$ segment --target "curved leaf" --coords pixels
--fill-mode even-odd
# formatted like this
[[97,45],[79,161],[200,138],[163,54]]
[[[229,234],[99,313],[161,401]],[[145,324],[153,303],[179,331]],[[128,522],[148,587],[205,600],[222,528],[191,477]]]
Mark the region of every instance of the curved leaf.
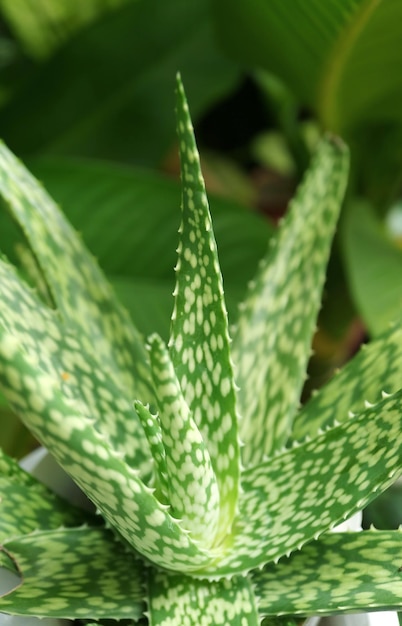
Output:
[[402,50],[399,44],[401,36],[402,6],[398,1],[379,2],[375,0],[329,0],[324,3],[319,0],[297,0],[292,3],[292,10],[280,0],[213,0],[220,34],[229,50],[244,61],[261,66],[276,74],[286,81],[304,103],[313,106],[328,129],[341,133],[353,126],[368,120],[389,119],[401,119],[402,80],[399,68],[402,63]]
[[[105,324],[103,341],[106,350],[110,349],[109,340],[119,328],[106,324],[107,316],[102,317],[95,304],[85,297],[85,280],[80,284],[86,268],[78,263],[84,273],[75,273],[63,245],[63,236],[72,235],[68,245],[74,246],[84,263],[88,259],[89,289],[93,288],[91,271],[94,267],[102,288],[103,278],[80,245],[71,229],[63,230],[64,222],[51,202],[12,157],[5,153],[7,158],[3,174],[4,190],[9,197],[14,209],[28,219],[24,224],[32,236],[40,232],[44,236],[38,256],[49,260],[46,270],[57,301],[62,301],[62,315],[46,309],[6,264],[2,262],[2,327],[1,331],[2,385],[6,398],[42,442],[52,451],[59,462],[125,538],[149,556],[153,553],[163,565],[175,568],[186,562],[191,569],[197,561],[201,563],[209,558],[202,554],[140,479],[138,474],[119,454],[119,442],[132,447],[131,454],[145,456],[147,448],[141,449],[141,432],[135,422],[135,415],[122,420],[118,429],[118,417],[127,401],[125,393],[133,393],[134,384],[126,390],[121,375],[125,371],[123,367],[118,371],[97,359],[94,364],[91,336],[90,324],[80,328],[82,320],[68,315],[75,315],[73,302],[82,302],[91,315],[99,315],[100,326]],[[57,249],[65,260],[65,269],[71,272],[71,282],[57,283],[57,275],[61,270],[53,254]],[[113,417],[108,427],[103,427],[108,415]],[[44,204],[38,207],[34,203],[37,195]],[[64,296],[72,293],[74,298],[70,304]],[[96,424],[96,405],[101,422]],[[175,552],[168,547],[171,541],[175,544]],[[122,364],[118,349],[117,363]]]
[[56,495],[20,468],[17,463],[5,455],[0,450],[0,543],[7,539],[41,529],[48,529],[60,526],[73,526],[89,520],[90,516],[82,511],[77,509]]
[[260,614],[272,616],[284,613],[296,615],[345,613],[372,610],[400,610],[402,587],[401,555],[402,545],[402,531],[364,531],[356,533],[330,533],[304,547],[301,552],[252,574],[252,578],[259,608]]
[[182,186],[182,219],[176,271],[175,305],[173,311],[169,349],[181,389],[208,450],[219,488],[220,512],[218,539],[225,535],[230,528],[236,513],[240,474],[239,447],[237,428],[236,394],[230,350],[228,320],[223,289],[223,283],[205,188],[200,165],[199,157],[183,86],[178,78],[177,87],[177,120],[180,151]]
[[311,351],[311,344],[321,300],[321,295],[330,248],[346,185],[348,165],[348,152],[338,140],[328,140],[321,143],[303,182],[290,206],[289,211],[261,266],[242,307],[233,338],[232,355],[236,368],[236,377],[239,387],[240,436],[244,442],[243,460],[246,465],[256,464],[283,446],[289,436],[293,419],[297,411]]
[[[19,341],[20,348],[33,360],[37,367],[36,377],[40,377],[40,371],[52,376],[56,388],[75,403],[76,410],[89,416],[98,431],[102,431],[117,452],[124,455],[127,463],[139,470],[144,478],[149,476],[149,454],[141,424],[131,406],[133,390],[129,391],[116,374],[112,376],[102,365],[92,347],[91,343],[89,349],[83,334],[73,333],[60,322],[58,313],[47,308],[21,281],[11,266],[0,260],[0,271],[2,306],[0,310],[0,321],[10,336]],[[19,372],[5,365],[3,383],[6,387],[4,393],[10,403],[19,405],[21,388],[18,382]],[[39,396],[34,402],[40,412],[41,400]]]
[[75,232],[53,201],[35,179],[2,143],[0,149],[0,191],[12,216],[20,226],[36,258],[51,298],[66,325],[79,333],[86,352],[90,354],[95,346],[98,360],[104,370],[108,370],[113,378],[118,378],[131,389],[136,389],[138,394],[148,396],[150,392],[147,359],[142,339],[131,323],[127,313],[116,300],[113,292],[93,258],[88,252]]
[[300,440],[307,436],[315,437],[320,428],[326,428],[345,421],[353,414],[361,413],[371,404],[376,404],[386,395],[397,392],[401,388],[402,370],[402,356],[401,352],[402,338],[402,329],[399,323],[374,341],[363,345],[359,352],[353,359],[334,375],[330,381],[313,395],[297,415],[294,424],[292,435],[293,440]]
[[150,356],[155,392],[159,409],[160,436],[165,450],[168,500],[172,508],[172,514],[182,520],[184,526],[201,545],[208,547],[213,544],[219,519],[220,501],[218,485],[208,450],[184,397],[166,345],[154,334],[150,339]]
[[20,335],[7,329],[3,322],[0,326],[0,384],[7,400],[41,442],[49,449],[60,464],[98,508],[106,519],[124,538],[128,543],[147,558],[163,567],[185,571],[209,561],[210,556],[193,543],[188,534],[155,497],[152,490],[143,483],[138,470],[134,470],[111,444],[107,434],[96,430],[90,409],[85,401],[85,395],[76,397],[68,392],[60,382],[60,378],[54,370],[42,368],[33,352],[26,351]]
[[160,626],[198,626],[206,624],[213,624],[217,626],[237,625],[258,626],[260,621],[251,584],[246,578],[236,577],[217,582],[197,581],[184,577],[154,570],[150,572],[149,587],[150,598],[149,611],[151,623]]
[[401,472],[402,436],[402,390],[340,426],[329,430],[312,440],[281,454],[258,466],[245,471],[243,475],[239,517],[234,527],[229,551],[212,566],[204,569],[201,574],[214,576],[242,573],[291,553],[360,510],[378,494],[394,482]]
[[[179,69],[185,77],[195,116],[199,116],[214,100],[231,88],[238,75],[237,69],[217,49],[211,28],[207,0],[172,0],[162,3],[158,0],[135,0],[108,14],[72,38],[47,61],[30,74],[24,88],[19,90],[0,112],[0,134],[18,155],[43,153],[95,156],[150,165],[158,164],[174,140],[173,95],[175,74]],[[21,119],[29,119],[31,123],[21,126]]]
[[41,617],[54,617],[70,619],[140,619],[145,608],[143,600],[143,565],[115,539],[110,531],[83,527],[81,528],[52,530],[35,533],[4,542],[2,549],[14,560],[22,577],[22,583],[11,593],[0,598],[0,610],[13,615],[23,615]]

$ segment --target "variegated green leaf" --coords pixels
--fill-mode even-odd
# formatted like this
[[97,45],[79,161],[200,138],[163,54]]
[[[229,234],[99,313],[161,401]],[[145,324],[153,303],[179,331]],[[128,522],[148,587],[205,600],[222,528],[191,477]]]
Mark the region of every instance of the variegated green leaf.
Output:
[[337,139],[326,139],[320,145],[303,182],[276,237],[272,241],[271,248],[250,288],[247,298],[242,308],[233,338],[232,354],[236,367],[236,376],[239,386],[240,436],[245,443],[243,460],[246,465],[257,464],[284,444],[289,436],[293,419],[298,408],[317,317],[330,247],[346,184],[348,165],[348,152]]
[[399,610],[401,606],[402,590],[402,531],[365,531],[357,533],[330,533],[304,547],[301,552],[252,574],[252,579],[258,602],[260,614],[272,616],[286,613],[295,615],[340,613],[373,610]]
[[22,583],[11,593],[0,598],[0,611],[16,615],[24,615],[54,617],[72,619],[139,619],[145,608],[143,603],[145,570],[142,562],[129,552],[106,529],[78,528],[38,532],[4,542],[2,548],[14,561],[21,575]]
[[36,258],[28,244],[21,242],[17,242],[15,245],[15,253],[21,267],[21,272],[26,276],[27,280],[30,284],[34,285],[40,299],[51,308],[53,304],[49,290]]
[[234,528],[230,551],[211,567],[201,573],[212,576],[244,572],[289,554],[363,508],[374,496],[387,488],[401,474],[402,438],[402,390],[358,416],[326,432],[315,439],[276,456],[269,461],[245,471],[243,475],[239,517]]
[[168,477],[166,463],[166,452],[163,443],[161,427],[158,415],[151,412],[148,406],[144,405],[138,400],[133,403],[140,419],[150,448],[153,464],[153,486],[155,489],[155,496],[166,505],[169,501]]
[[216,478],[208,451],[183,395],[171,361],[168,350],[159,337],[155,335],[150,338],[150,356],[155,393],[159,409],[159,416],[162,442],[165,450],[168,500],[172,508],[172,514],[182,520],[184,526],[201,545],[209,547],[214,541],[219,519],[219,492]]
[[[46,362],[45,372],[51,364],[64,384],[65,393],[78,399],[83,396],[90,412],[118,450],[127,455],[127,461],[147,475],[149,455],[141,426],[130,405],[133,398],[141,392],[150,400],[152,395],[145,349],[140,338],[130,323],[127,315],[119,305],[98,267],[58,208],[36,181],[1,143],[0,148],[0,191],[8,204],[11,214],[19,223],[35,256],[49,289],[48,295],[52,298],[57,308],[56,314],[44,307],[33,294],[26,290],[10,267],[2,266],[2,295],[4,320],[11,331],[19,331],[24,347],[35,353],[41,366]],[[43,291],[43,280],[38,287]]]
[[89,516],[80,511],[76,510],[71,506],[51,492],[47,492],[43,486],[33,484],[29,486],[21,485],[14,481],[0,477],[0,541],[11,537],[25,534],[40,529],[54,528],[60,526],[70,526],[82,523]]
[[292,438],[296,440],[301,439],[306,436],[315,436],[319,428],[324,428],[347,419],[351,412],[356,414],[365,410],[367,403],[376,404],[384,394],[393,394],[401,388],[402,374],[402,329],[399,322],[377,339],[369,344],[364,344],[357,355],[339,371],[332,378],[326,385],[316,392],[298,414],[294,423]]
[[50,295],[64,323],[81,335],[81,340],[87,353],[95,353],[101,368],[114,378],[118,377],[130,389],[136,389],[136,395],[150,394],[147,360],[142,340],[132,325],[127,314],[118,303],[110,287],[96,263],[53,201],[35,179],[1,142],[0,147],[0,192],[12,216],[20,226],[36,258],[49,290]]
[[[248,468],[243,474],[241,490],[236,400],[222,281],[196,145],[183,89],[178,81],[178,119],[183,187],[183,212],[171,337],[168,350],[156,336],[151,339],[149,360],[138,336],[116,304],[98,269],[45,194],[5,149],[0,147],[0,185],[31,246],[57,311],[45,305],[6,262],[0,262],[0,385],[8,401],[94,503],[124,543],[103,528],[48,529],[47,525],[76,524],[76,513],[55,499],[55,511],[48,515],[53,499],[0,455],[0,493],[5,537],[0,562],[8,567],[15,563],[25,582],[0,601],[0,611],[18,614],[90,619],[138,619],[142,613],[143,582],[147,581],[149,621],[156,626],[227,624],[256,625],[261,615],[299,614],[361,608],[365,600],[375,608],[393,606],[401,582],[382,572],[385,587],[366,592],[360,564],[348,568],[348,557],[374,565],[400,547],[400,534],[392,534],[375,554],[370,550],[373,534],[332,537],[323,534],[366,504],[401,473],[402,437],[402,396],[397,355],[389,391],[397,392],[363,412],[358,392],[374,393],[374,374],[365,374],[373,366],[378,380],[388,379],[386,363],[398,349],[399,335],[396,330],[354,362],[344,380],[347,401],[357,408],[358,416],[346,420],[346,399],[334,410],[329,406],[341,392],[341,377],[300,413],[312,426],[340,419],[342,423],[290,450],[284,449],[297,408],[334,225],[344,190],[348,154],[336,140],[324,141],[242,311],[234,348],[242,387],[239,393]],[[337,588],[339,571],[344,567],[360,591],[354,603],[346,586]],[[303,548],[300,554],[247,576],[248,572]],[[150,563],[146,569],[136,561],[130,546]],[[158,401],[159,415],[154,416],[146,402]],[[153,455],[154,483],[145,466]],[[356,391],[348,379],[361,376],[362,381]],[[338,568],[337,579],[325,572]],[[384,347],[386,356],[373,363]],[[275,583],[277,567],[282,584]],[[297,576],[298,562],[305,574]],[[324,593],[317,597],[322,580]],[[268,462],[264,456],[277,451]]]
[[[61,392],[75,404],[77,410],[91,417],[98,431],[102,431],[112,444],[115,450],[124,455],[128,464],[141,471],[142,476],[147,477],[149,473],[149,454],[141,424],[131,406],[132,398],[130,391],[123,386],[120,380],[109,376],[107,371],[100,367],[93,349],[88,352],[80,333],[74,333],[61,323],[57,312],[48,309],[22,281],[10,265],[0,261],[0,290],[2,305],[0,312],[0,321],[19,344],[37,363],[39,376],[40,372],[50,374],[54,379]],[[11,363],[4,363],[4,371],[3,382],[8,388],[5,394],[11,404],[19,394],[18,372],[12,368]],[[40,393],[37,398],[31,397],[31,402],[37,405],[41,403]],[[25,416],[26,425],[31,428],[29,421]]]
[[[3,176],[4,193],[31,236],[44,243],[33,247],[41,265],[47,260],[46,277],[58,306],[62,300],[61,311],[53,312],[40,302],[5,262],[1,264],[3,306],[1,310],[1,379],[6,397],[36,435],[52,452],[61,465],[74,479],[107,519],[140,553],[163,566],[186,571],[199,568],[210,560],[210,555],[193,542],[187,533],[143,482],[137,468],[147,448],[137,416],[127,408],[134,385],[125,388],[127,380],[106,356],[102,348],[94,361],[92,343],[96,339],[73,315],[73,302],[80,317],[91,310],[96,319],[98,299],[90,291],[86,304],[85,293],[86,283],[74,278],[72,260],[81,266],[77,255],[81,248],[73,234],[63,230],[64,221],[47,197],[20,165],[9,155]],[[222,520],[226,520],[227,507],[235,507],[226,490],[220,484]],[[89,263],[89,270],[80,272],[92,285],[97,269],[92,267],[84,252],[81,261]],[[230,474],[226,477],[223,470],[227,468],[226,464],[220,466],[221,482],[232,486],[236,495],[236,482]],[[63,266],[67,265],[65,282],[57,283],[56,267]],[[113,325],[105,332],[104,343],[109,344],[113,339]],[[234,445],[227,450],[228,458],[233,461]],[[64,241],[68,241],[65,250],[59,253]],[[238,462],[235,454],[236,470],[238,474]],[[32,218],[25,224],[29,212]]]
[[260,623],[251,582],[247,578],[237,577],[215,582],[193,580],[183,576],[175,575],[155,570],[149,572],[149,592],[150,600],[149,609],[150,623],[159,626],[208,626],[212,624],[216,626],[258,626]]
[[1,552],[1,549],[0,551],[0,577],[2,574],[2,570],[5,570],[17,576],[18,576],[18,571],[14,563],[5,552]]
[[59,377],[40,368],[36,358],[21,347],[20,341],[0,325],[0,383],[8,400],[16,412],[28,423],[31,430],[53,454],[60,464],[95,504],[113,527],[137,550],[152,561],[157,561],[161,566],[173,569],[190,570],[208,561],[210,556],[193,543],[188,534],[169,513],[166,506],[158,501],[150,488],[143,483],[138,471],[129,466],[111,444],[106,435],[94,428],[94,420],[83,403],[64,393]]
[[239,479],[239,449],[237,433],[237,416],[235,400],[235,388],[229,346],[228,322],[223,293],[223,286],[203,178],[201,172],[198,152],[183,87],[178,78],[177,87],[177,113],[181,166],[182,188],[182,222],[180,228],[179,256],[177,266],[177,279],[170,345],[171,355],[185,400],[190,408],[208,449],[217,479],[220,493],[220,536],[224,535],[230,527],[236,511]]
[[71,526],[82,524],[84,520],[91,520],[91,515],[77,509],[56,495],[20,468],[17,463],[5,455],[0,450],[0,541],[37,530],[55,528],[59,526]]
[[16,480],[19,484],[28,486],[33,484],[34,480],[30,474],[23,470],[15,460],[7,455],[0,449],[0,476],[6,477],[10,480]]

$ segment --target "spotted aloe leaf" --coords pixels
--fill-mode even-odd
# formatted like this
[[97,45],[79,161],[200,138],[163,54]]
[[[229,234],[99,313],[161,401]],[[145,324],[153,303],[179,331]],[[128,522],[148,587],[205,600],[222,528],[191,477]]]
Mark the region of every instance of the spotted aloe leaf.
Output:
[[[48,292],[46,300],[52,302],[57,311],[53,316],[51,310],[34,301],[35,296],[11,276],[12,268],[3,265],[2,272],[8,275],[4,279],[2,296],[21,315],[12,317],[6,322],[11,330],[12,325],[18,324],[19,330],[33,350],[35,339],[41,347],[35,351],[40,361],[51,360],[59,375],[72,386],[78,382],[84,394],[97,396],[98,409],[90,402],[92,414],[102,420],[118,449],[128,455],[128,461],[146,473],[146,445],[141,425],[135,414],[129,419],[122,419],[122,401],[117,399],[119,394],[108,389],[106,380],[124,390],[120,392],[121,398],[126,394],[151,396],[150,376],[146,352],[141,338],[130,322],[127,313],[120,305],[94,260],[48,194],[4,145],[0,142],[0,192],[12,217],[18,224],[30,249],[28,257],[31,278],[35,276],[38,293]],[[120,409],[105,406],[112,397],[120,404]],[[4,288],[11,279],[14,286],[10,289]]]
[[[166,482],[167,486],[166,497],[171,506],[172,513],[183,521],[184,526],[191,531],[193,536],[204,545],[208,546],[215,538],[219,516],[219,489],[209,453],[201,434],[193,419],[192,414],[185,400],[167,349],[160,338],[155,335],[150,339],[150,356],[156,397],[159,409],[160,438],[165,452],[165,464],[164,471],[167,478]],[[160,482],[164,481],[161,475]]]
[[[402,545],[402,531],[366,531],[362,533],[330,533],[290,557],[279,562],[254,571],[249,578],[235,577],[218,582],[194,581],[184,577],[157,572],[151,572],[150,590],[152,598],[149,609],[151,618],[158,624],[183,623],[191,616],[192,623],[202,623],[202,619],[211,612],[211,623],[218,624],[242,623],[239,618],[244,618],[247,625],[259,624],[256,620],[256,606],[260,617],[272,617],[283,614],[302,615],[366,610],[368,603],[372,609],[399,609],[402,589],[402,576],[399,556]],[[297,624],[291,620],[268,620],[267,626]],[[234,606],[241,607],[236,617],[239,621],[234,621]]]
[[60,526],[73,526],[90,520],[91,516],[85,514],[67,503],[29,475],[17,465],[17,463],[0,452],[0,543],[3,539],[26,534],[39,529],[50,529]]
[[[0,379],[4,386],[4,376],[13,371],[12,383],[5,391],[5,395],[32,430],[51,451],[63,467],[97,506],[105,517],[135,549],[151,560],[157,560],[162,565],[169,568],[193,569],[208,560],[208,556],[196,545],[178,523],[168,512],[168,508],[157,500],[152,490],[141,479],[138,471],[129,466],[103,433],[94,428],[94,422],[83,398],[76,399],[63,392],[59,379],[55,375],[40,368],[35,357],[21,349],[20,337],[0,327]],[[173,543],[175,551],[170,548]]]
[[312,440],[276,456],[266,462],[245,471],[242,476],[242,496],[240,500],[240,513],[233,530],[231,550],[204,572],[210,575],[229,575],[234,572],[241,573],[278,559],[296,550],[361,509],[372,500],[376,493],[385,490],[401,474],[400,460],[402,456],[402,390],[359,416],[331,429]]
[[30,474],[24,471],[16,461],[7,455],[0,449],[0,475],[8,480],[18,481],[20,484],[30,486],[34,481]]
[[177,279],[171,335],[169,345],[173,363],[186,401],[190,407],[208,449],[220,492],[220,514],[218,540],[228,532],[236,512],[240,470],[235,387],[229,344],[228,320],[223,291],[223,285],[209,208],[190,116],[182,85],[178,81],[177,94],[177,123],[180,148],[182,191],[182,222],[180,228],[179,257],[177,265]]
[[140,619],[145,607],[143,601],[143,565],[116,540],[110,532],[103,529],[82,527],[77,528],[41,531],[5,541],[2,548],[15,563],[23,575],[23,583],[19,585],[11,595],[4,596],[1,600],[1,610],[22,615],[57,617],[71,619]]
[[[91,286],[99,279],[101,289],[105,282],[98,276],[99,270],[82,247],[78,238],[65,225],[57,209],[43,191],[4,147],[3,176],[7,199],[13,214],[19,220],[38,259],[47,268],[43,272],[57,307],[56,313],[40,302],[7,263],[2,263],[2,288],[5,304],[1,315],[0,348],[7,398],[42,442],[52,451],[59,462],[89,496],[112,526],[116,527],[123,537],[145,556],[168,568],[189,571],[200,568],[217,555],[214,550],[210,555],[206,549],[216,537],[209,524],[205,524],[207,545],[198,544],[200,533],[192,527],[186,529],[173,515],[186,518],[187,513],[172,502],[172,511],[156,497],[152,490],[143,481],[140,469],[143,453],[147,450],[137,417],[126,405],[135,389],[148,399],[152,397],[149,384],[135,387],[126,376],[119,377],[119,367],[129,369],[129,363],[118,357],[129,354],[113,330],[119,319],[119,308],[114,306],[107,288],[101,293],[90,291],[87,303],[84,283],[73,275],[74,262],[78,268],[88,260],[89,269],[81,273]],[[230,524],[234,513],[239,473],[235,424],[228,435],[226,418],[220,431],[210,430],[217,441],[225,440],[226,461],[213,468],[212,492],[216,473],[220,506],[216,513],[223,533]],[[92,345],[97,345],[94,332],[87,332],[79,317],[89,315],[88,305],[95,316],[94,328],[106,323],[100,312],[111,309],[115,315],[105,330],[104,344],[114,343],[117,348],[116,361],[101,348],[94,359]],[[226,314],[221,299],[211,305],[211,323],[216,310],[225,325],[223,329],[228,359],[227,323]],[[224,389],[225,407],[234,413],[233,381],[222,375],[222,388],[229,381],[229,389]],[[213,508],[205,493],[198,497],[209,521]],[[208,253],[217,279],[221,280],[215,259],[216,251],[208,242]],[[123,314],[121,323],[126,325],[125,336],[136,338]],[[67,273],[57,282],[56,267],[64,274],[64,264]],[[228,465],[235,468],[232,475],[224,471]],[[60,248],[63,238],[68,240],[65,251]],[[188,114],[181,91],[181,108]],[[50,262],[49,257],[58,258],[58,264]],[[198,409],[196,403],[192,409],[195,415]],[[41,202],[45,207],[34,211]],[[183,260],[188,252],[187,247],[182,256]],[[228,446],[229,434],[233,442]],[[204,454],[211,458],[205,447]],[[109,484],[106,492],[103,483]]]
[[144,405],[141,401],[137,400],[133,403],[140,419],[150,448],[153,462],[153,487],[155,491],[155,495],[159,501],[167,504],[169,501],[168,493],[169,493],[168,477],[165,446],[163,441],[159,415],[151,411],[149,405]]
[[308,436],[315,436],[319,429],[325,428],[348,419],[350,415],[360,413],[372,404],[379,402],[382,398],[399,390],[401,385],[402,365],[402,329],[399,323],[394,325],[378,339],[368,344],[364,344],[359,352],[351,361],[335,374],[331,380],[321,389],[313,394],[314,395],[297,415],[294,424],[292,435],[293,440],[300,440]]
[[[5,262],[0,264],[2,301],[0,334],[2,370],[1,374],[6,397],[36,435],[53,453],[60,463],[73,477],[95,503],[113,526],[140,551],[144,548],[147,558],[159,558],[162,544],[174,542],[178,552],[169,556],[164,564],[168,567],[185,567],[184,562],[191,569],[208,560],[208,556],[197,547],[142,480],[140,470],[147,447],[142,427],[134,411],[128,409],[136,386],[126,387],[127,379],[119,380],[116,370],[111,376],[110,361],[106,360],[106,369],[95,357],[92,345],[80,324],[70,319],[67,306],[63,316],[47,308],[19,278],[15,271]],[[16,180],[24,180],[20,165],[10,156],[2,165],[9,168],[8,181],[13,180],[13,168],[17,167]],[[30,229],[35,232],[35,206],[31,204]],[[11,205],[18,204],[10,190],[15,188],[9,182],[8,197]],[[43,193],[42,202],[47,199],[43,191],[33,189],[30,200]],[[53,222],[50,216],[47,222],[50,229],[47,235],[51,242]],[[75,239],[74,249],[82,245],[72,232],[65,235]],[[39,211],[39,230],[47,225]],[[47,208],[49,212],[53,209],[60,215],[50,202]],[[73,283],[66,287],[66,298],[69,288],[73,289]],[[132,493],[137,493],[137,501],[132,498]]]
[[[313,565],[318,564],[324,584],[327,580],[319,559],[336,567],[336,543],[327,542],[327,531],[372,499],[401,473],[402,391],[393,372],[390,396],[348,418],[341,402],[338,414],[318,416],[340,383],[300,412],[311,425],[336,420],[341,423],[288,450],[283,447],[292,432],[323,274],[332,232],[345,184],[347,157],[344,146],[333,139],[325,139],[247,299],[231,354],[222,282],[196,146],[183,90],[178,84],[178,114],[183,186],[183,210],[171,337],[167,348],[157,337],[151,337],[149,356],[140,348],[141,369],[123,374],[130,361],[118,355],[123,346],[117,329],[117,348],[105,348],[115,332],[114,325],[101,329],[103,300],[90,294],[86,312],[95,316],[96,335],[85,333],[90,321],[76,323],[74,306],[66,305],[53,312],[32,292],[6,262],[0,263],[2,296],[0,311],[0,384],[11,404],[93,501],[117,537],[102,528],[53,528],[5,538],[4,548],[19,566],[26,582],[0,602],[0,609],[13,613],[38,614],[38,594],[45,614],[89,619],[139,617],[139,576],[149,581],[143,591],[150,622],[156,626],[196,625],[218,623],[255,624],[265,615],[337,611],[334,602],[339,579],[332,580],[329,592],[317,598]],[[368,358],[359,357],[349,369],[350,376],[362,375],[362,389],[371,390],[375,382],[365,371],[382,351],[392,357],[399,341],[396,335],[379,340]],[[370,576],[370,601],[375,608],[393,606],[396,586],[389,576],[383,585]],[[288,587],[312,601],[308,604],[274,590],[270,609],[270,579],[277,566],[292,579]],[[371,533],[361,535],[355,544],[345,543],[338,565],[350,554],[370,563]],[[14,188],[12,157],[6,162],[9,204],[19,206],[22,165],[18,165],[17,192]],[[239,405],[243,436],[257,423],[262,428],[245,438],[244,455],[248,467],[241,472],[237,427]],[[342,607],[361,609],[365,590],[356,598],[354,588],[342,589]],[[243,389],[250,384],[258,402],[235,386],[231,357],[239,360],[238,378]],[[83,604],[77,605],[68,572],[74,562],[74,584],[83,588]],[[108,581],[113,570],[117,579],[108,605],[101,577]],[[91,343],[98,332],[106,332],[100,354],[105,356],[105,367]],[[48,570],[50,595],[40,592],[39,572]],[[56,308],[61,294],[41,269]],[[47,225],[33,203],[29,221],[39,220],[38,233]],[[0,458],[0,468],[12,483],[13,468]],[[294,573],[306,550],[305,577]],[[399,534],[391,534],[386,550],[399,546]],[[383,385],[387,368],[383,362],[376,370]],[[83,283],[78,282],[77,302],[86,295]],[[75,281],[66,280],[65,295],[68,299]],[[266,348],[269,367],[264,364],[260,343]],[[44,241],[52,242],[52,219]],[[146,558],[146,571],[135,559],[140,556]],[[116,552],[116,568],[108,557]],[[125,337],[136,337],[135,331],[127,330]],[[360,565],[355,578],[362,581]],[[81,249],[76,239],[72,251]],[[345,385],[350,398],[352,384]],[[270,405],[261,400],[265,392]],[[249,360],[255,346],[255,360]],[[124,547],[115,540],[123,537]]]
[[256,601],[251,581],[243,577],[235,577],[216,582],[190,580],[183,576],[156,571],[150,572],[149,584],[150,598],[149,611],[151,623],[166,626],[170,624],[214,624],[214,626],[225,626],[229,624],[235,624],[251,626],[258,626],[260,622]]
[[237,381],[239,385],[239,410],[243,417],[241,424],[241,437],[246,444],[242,461],[247,465],[257,463],[285,444],[290,434],[293,420],[298,410],[301,392],[305,380],[307,363],[311,353],[311,342],[321,301],[321,295],[330,248],[345,188],[348,165],[348,153],[337,140],[321,142],[314,160],[290,207],[284,223],[277,237],[272,240],[270,252],[264,260],[243,304],[234,335],[232,354],[237,367]]
[[[100,619],[115,616],[135,618],[140,616],[143,610],[141,574],[142,564],[117,541],[110,532],[100,527],[101,519],[76,508],[53,493],[19,467],[15,461],[1,453],[0,460],[0,564],[21,577],[14,581],[15,592],[2,598],[2,610],[24,615],[63,617],[80,616]],[[115,576],[119,570],[122,574],[116,581]],[[130,576],[123,576],[129,570]]]
[[270,565],[260,571],[253,572],[252,579],[261,616],[277,615],[284,612],[299,615],[356,611],[365,611],[369,605],[372,610],[389,609],[400,609],[402,586],[401,558],[402,550],[402,531],[376,531],[372,530],[359,533],[329,533],[316,542],[311,543],[300,552],[280,562],[276,566]]
[[[81,405],[78,410],[91,417],[97,430],[102,431],[118,453],[125,455],[127,463],[134,466],[146,476],[149,471],[149,459],[141,425],[131,407],[129,399],[125,399],[126,387],[115,377],[108,376],[104,369],[100,367],[95,350],[88,351],[82,339],[82,334],[74,332],[67,324],[60,320],[58,313],[46,306],[20,279],[14,268],[7,263],[0,260],[1,295],[3,304],[0,314],[0,319],[10,336],[18,337],[19,345],[31,359],[35,361],[39,371],[53,376],[55,386],[61,390],[64,396],[75,402],[75,411]],[[10,384],[7,394],[10,402],[21,401],[17,370],[13,370],[10,362],[7,372]],[[32,388],[29,402],[35,407],[42,403],[41,392],[36,397]]]
[[48,289],[48,293],[64,323],[80,335],[86,352],[93,353],[96,345],[96,354],[103,370],[123,381],[130,388],[138,389],[139,394],[149,394],[147,361],[143,343],[139,335],[130,322],[127,314],[117,301],[112,290],[99,268],[57,206],[38,182],[4,145],[0,143],[0,192],[12,217],[19,225],[37,262]]

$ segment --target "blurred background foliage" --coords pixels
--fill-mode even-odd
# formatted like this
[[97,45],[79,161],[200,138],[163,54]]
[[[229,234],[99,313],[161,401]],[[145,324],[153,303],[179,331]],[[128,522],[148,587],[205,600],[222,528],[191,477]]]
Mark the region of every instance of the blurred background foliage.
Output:
[[[357,350],[361,342],[380,333],[402,314],[402,202],[401,198],[402,140],[402,2],[393,0],[255,0],[0,0],[0,135],[50,191],[93,251],[144,336],[155,330],[168,337],[179,214],[180,193],[174,111],[174,74],[181,72],[195,124],[223,268],[230,320],[235,322],[237,305],[302,175],[319,136],[326,131],[340,134],[351,147],[352,167],[349,188],[331,258],[305,398]],[[34,444],[3,405],[0,414],[0,440],[7,451],[19,457]],[[2,211],[0,219],[0,249],[23,269],[27,251],[22,236]],[[380,504],[383,524],[394,525],[401,516],[401,493]],[[379,510],[368,512],[368,520],[378,521]]]

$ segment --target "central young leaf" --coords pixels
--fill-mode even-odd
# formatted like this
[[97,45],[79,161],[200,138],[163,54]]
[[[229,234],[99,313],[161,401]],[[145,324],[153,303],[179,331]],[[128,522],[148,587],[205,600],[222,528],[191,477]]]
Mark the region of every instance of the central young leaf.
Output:
[[177,266],[177,282],[175,292],[175,306],[172,318],[171,336],[169,344],[170,352],[184,398],[191,410],[209,453],[219,488],[220,502],[220,516],[217,543],[230,531],[237,507],[240,471],[235,388],[229,344],[228,320],[223,291],[223,285],[204,183],[201,171],[198,152],[183,88],[179,78],[177,84],[177,112],[182,184],[182,222],[180,230],[179,256]]
[[[215,538],[219,516],[219,492],[216,477],[212,467],[208,450],[184,398],[167,349],[159,337],[155,335],[150,338],[150,354],[155,391],[159,408],[159,419],[162,443],[164,450],[164,471],[167,477],[167,497],[172,509],[172,514],[182,520],[185,527],[204,547],[209,547]],[[163,485],[163,476],[158,480]]]

